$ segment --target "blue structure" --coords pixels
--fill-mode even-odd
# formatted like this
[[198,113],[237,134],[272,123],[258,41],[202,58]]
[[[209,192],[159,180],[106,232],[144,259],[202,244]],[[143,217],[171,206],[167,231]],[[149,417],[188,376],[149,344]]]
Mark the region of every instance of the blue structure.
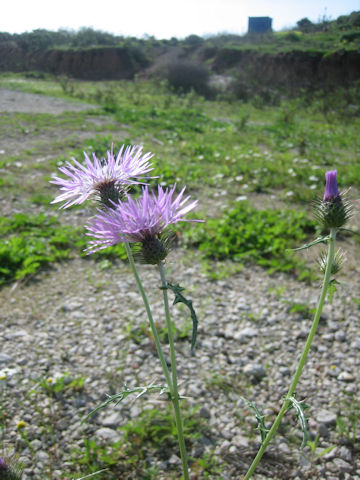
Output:
[[272,31],[272,18],[268,17],[248,17],[248,33],[266,33],[270,31]]

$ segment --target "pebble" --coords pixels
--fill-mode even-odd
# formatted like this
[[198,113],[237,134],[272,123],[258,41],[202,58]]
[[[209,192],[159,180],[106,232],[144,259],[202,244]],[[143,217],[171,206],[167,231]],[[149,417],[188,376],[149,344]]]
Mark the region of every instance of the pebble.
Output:
[[0,365],[5,365],[13,362],[13,358],[10,356],[4,353],[0,353]]
[[333,461],[333,462],[336,466],[339,472],[342,474],[346,472],[351,472],[353,471],[353,467],[351,464],[340,458],[335,458]]
[[337,416],[338,415],[334,412],[323,409],[318,412],[316,418],[318,422],[318,423],[323,424],[326,426],[332,426],[336,424]]
[[337,451],[337,455],[342,459],[348,462],[352,462],[352,454],[350,450],[344,446],[341,446]]
[[115,412],[108,415],[104,417],[104,418],[100,420],[101,424],[105,427],[115,428],[121,424],[122,420],[122,416],[120,412]]
[[260,364],[256,364],[248,363],[243,369],[244,373],[249,376],[258,381],[259,381],[264,377],[266,376],[266,371],[264,367]]
[[354,382],[355,380],[355,376],[350,373],[346,371],[344,371],[340,373],[338,377],[339,380],[345,382]]
[[114,430],[110,428],[104,427],[99,429],[95,432],[95,434],[96,438],[100,440],[104,440],[110,443],[114,443],[118,442],[121,438],[121,436]]

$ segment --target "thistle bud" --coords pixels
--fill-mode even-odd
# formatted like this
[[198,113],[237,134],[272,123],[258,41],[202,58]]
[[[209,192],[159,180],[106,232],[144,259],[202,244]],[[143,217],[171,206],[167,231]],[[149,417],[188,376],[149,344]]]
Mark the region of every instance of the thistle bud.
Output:
[[345,225],[351,215],[352,208],[349,202],[345,200],[338,190],[337,181],[337,170],[327,171],[325,175],[326,183],[323,199],[315,202],[315,218],[321,223],[325,229],[339,228]]
[[96,190],[98,193],[99,199],[101,204],[109,208],[114,209],[117,202],[125,195],[126,190],[124,186],[121,190],[112,179],[108,179],[110,180],[105,180],[101,182],[96,186]]
[[[331,268],[331,275],[334,275],[339,272],[343,264],[345,259],[345,255],[341,249],[340,249],[335,253]],[[325,274],[327,263],[327,253],[326,251],[322,251],[319,256],[318,263],[323,274],[324,272]]]
[[151,237],[142,242],[140,256],[142,262],[146,264],[156,265],[166,258],[168,253],[168,249],[165,241],[160,238],[156,237]]

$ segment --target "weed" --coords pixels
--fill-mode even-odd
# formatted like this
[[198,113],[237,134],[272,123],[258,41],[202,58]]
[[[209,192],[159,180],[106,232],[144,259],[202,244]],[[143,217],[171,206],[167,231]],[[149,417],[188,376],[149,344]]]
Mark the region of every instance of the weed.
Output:
[[[75,252],[83,256],[87,243],[83,228],[74,228],[70,226],[61,226],[58,220],[54,217],[50,217],[43,214],[31,216],[24,214],[15,214],[12,218],[0,217],[0,235],[4,240],[0,248],[0,285],[10,281],[23,279],[36,273],[42,268],[56,262],[71,258]],[[123,245],[118,245],[97,254],[95,258],[102,259],[116,258],[125,259],[126,255]]]
[[[160,463],[168,461],[174,448],[177,444],[177,438],[176,429],[172,415],[170,404],[163,409],[145,409],[137,418],[127,422],[124,426],[119,428],[122,439],[110,446],[105,447],[93,439],[84,439],[85,451],[75,450],[72,454],[75,471],[80,467],[83,475],[103,469],[107,469],[99,478],[110,480],[114,480],[119,478],[154,479],[158,478]],[[197,409],[191,408],[186,411],[184,420],[185,430],[185,440],[189,448],[193,445],[204,435],[209,433],[206,423],[197,413]],[[212,478],[207,476],[219,470],[219,466],[208,456],[202,462],[196,461],[196,472],[204,472],[204,478]],[[176,468],[167,463],[169,473],[176,474]]]
[[65,373],[65,374],[54,377],[48,377],[40,380],[38,385],[47,395],[57,397],[63,393],[68,391],[73,393],[77,393],[82,391],[84,386],[85,378],[84,376],[76,378],[71,377],[69,373]]
[[[221,218],[208,220],[203,230],[195,229],[186,231],[184,236],[187,242],[196,247],[208,258],[223,260],[230,259],[236,262],[253,260],[270,271],[279,271],[294,272],[298,269],[303,268],[301,261],[287,250],[302,242],[308,234],[315,231],[315,224],[307,219],[303,212],[298,212],[294,210],[281,211],[271,210],[257,210],[243,203],[238,203]],[[308,274],[305,269],[300,273],[303,277]]]
[[335,445],[331,445],[322,449],[319,449],[318,444],[319,446],[320,433],[319,435],[318,433],[313,441],[309,440],[308,439],[307,446],[309,447],[310,451],[310,459],[311,463],[313,463],[318,459],[331,452],[335,447]]
[[294,302],[296,303],[290,303],[289,306],[289,312],[292,313],[296,313],[301,314],[302,318],[312,319],[315,313],[316,308],[310,308],[308,304],[302,303],[298,303]]
[[338,415],[336,423],[336,431],[340,437],[346,438],[347,441],[354,447],[360,448],[359,428],[360,424],[360,411],[358,402],[354,399],[350,399],[341,405],[339,414]]

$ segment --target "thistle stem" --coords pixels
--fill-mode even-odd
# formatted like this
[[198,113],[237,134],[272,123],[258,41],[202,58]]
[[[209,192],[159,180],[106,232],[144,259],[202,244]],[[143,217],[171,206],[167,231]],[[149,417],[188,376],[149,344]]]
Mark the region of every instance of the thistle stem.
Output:
[[274,422],[244,478],[244,480],[249,480],[260,461],[268,445],[275,434],[279,426],[284,415],[288,409],[291,403],[289,399],[294,393],[301,375],[304,366],[313,340],[316,332],[322,311],[328,289],[330,282],[332,266],[335,252],[336,228],[332,228],[330,231],[328,252],[326,268],[324,276],[322,288],[312,325],[295,373],[284,402]]
[[164,266],[161,262],[158,265],[162,284],[163,296],[166,320],[170,351],[173,390],[172,391],[172,399],[175,415],[179,444],[184,476],[184,480],[189,480],[188,464],[183,429],[183,422],[180,411],[178,387],[177,380],[176,361],[174,340],[173,331],[173,324],[171,320],[167,290],[167,284]]
[[162,367],[166,380],[168,387],[172,396],[173,389],[172,380],[169,371],[162,349],[159,337],[154,320],[153,319],[149,303],[141,281],[137,271],[132,253],[129,244],[125,241],[125,246],[130,265],[136,281],[139,290],[146,310],[152,332],[154,339],[157,351]]

